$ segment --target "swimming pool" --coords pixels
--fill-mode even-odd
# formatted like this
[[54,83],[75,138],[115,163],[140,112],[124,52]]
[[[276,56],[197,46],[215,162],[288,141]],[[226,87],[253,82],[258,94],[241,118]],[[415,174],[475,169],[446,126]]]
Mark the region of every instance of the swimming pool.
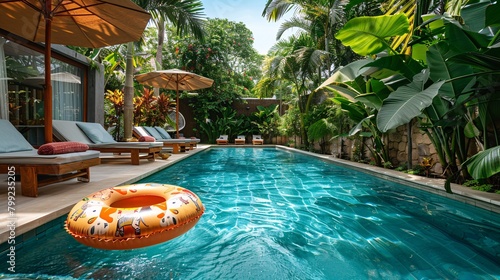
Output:
[[[17,252],[16,266],[19,277],[56,276],[61,278],[128,279],[495,279],[500,278],[500,215],[491,212],[335,165],[310,156],[272,148],[213,148],[199,153],[141,181],[175,184],[190,189],[201,198],[206,208],[206,213],[192,230],[171,241],[151,247],[126,251],[104,251],[86,247],[73,240],[62,228],[62,221],[55,229],[48,231],[44,239],[28,241]],[[1,255],[0,262],[6,263],[5,255]],[[4,278],[13,276],[5,273]]]

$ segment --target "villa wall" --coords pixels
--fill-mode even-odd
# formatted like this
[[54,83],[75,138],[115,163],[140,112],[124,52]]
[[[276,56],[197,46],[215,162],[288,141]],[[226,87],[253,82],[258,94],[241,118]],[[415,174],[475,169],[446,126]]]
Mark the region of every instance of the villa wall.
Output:
[[[435,166],[431,169],[433,173],[442,174],[442,166],[440,165],[436,150],[434,146],[426,134],[419,129],[416,124],[413,124],[411,130],[411,135],[412,147],[411,152],[412,166],[414,167],[420,164],[425,156],[426,158],[430,157],[434,159]],[[384,139],[385,144],[388,150],[389,157],[394,168],[407,163],[408,161],[408,133],[407,124],[399,127],[393,132],[387,135]],[[348,159],[353,159],[354,152],[356,143],[349,139],[348,138],[334,140],[330,146],[331,154],[336,157]],[[365,156],[368,159],[370,156],[368,150]],[[341,150],[341,143],[343,144],[343,148]]]
[[[244,115],[249,116],[258,111],[257,106],[262,106],[267,107],[273,104],[281,105],[280,108],[280,115],[283,114],[286,108],[280,100],[268,98],[261,99],[255,98],[245,98],[241,101],[234,102],[232,107],[237,111],[237,115]],[[191,100],[196,100],[194,99],[186,99],[179,102],[180,111],[183,115],[185,119],[186,123],[185,127],[182,131],[183,135],[187,137],[195,136],[199,138],[201,135],[195,131],[196,125],[194,118],[193,108],[189,105]]]
[[[412,148],[411,153],[413,166],[419,165],[422,162],[423,158],[433,158],[434,166],[431,170],[435,173],[442,173],[442,166],[440,165],[436,150],[429,137],[418,128],[416,121],[411,128],[412,135],[411,133]],[[389,134],[386,143],[393,166],[400,166],[408,161],[408,133],[407,124],[402,126],[398,127],[394,133]]]

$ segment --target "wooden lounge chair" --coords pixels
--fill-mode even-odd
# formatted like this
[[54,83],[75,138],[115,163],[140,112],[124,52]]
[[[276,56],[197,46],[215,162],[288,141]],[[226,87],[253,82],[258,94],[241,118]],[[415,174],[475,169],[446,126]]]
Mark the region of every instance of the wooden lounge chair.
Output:
[[235,140],[235,145],[244,145],[246,141],[246,137],[243,135],[239,135]]
[[220,136],[217,140],[216,138],[216,143],[219,145],[227,145],[228,143],[228,135],[220,135]]
[[78,152],[50,155],[39,155],[38,153],[15,127],[7,120],[0,120],[0,173],[5,174],[20,174],[21,186],[21,194],[24,196],[34,197],[38,196],[38,188],[47,185],[71,179],[76,178],[80,181],[86,182],[90,181],[90,167],[100,164],[99,152],[93,151]]
[[[134,137],[135,136],[138,138],[145,136],[149,136],[154,137],[156,141],[162,143],[163,147],[172,147],[172,153],[175,154],[189,150],[190,146],[191,140],[183,139],[174,139],[170,138],[168,139],[159,132],[155,127],[141,126],[137,126],[133,128]],[[168,135],[168,132],[164,132]]]
[[252,144],[255,145],[263,145],[264,141],[261,136],[262,135],[253,135],[252,140]]
[[[139,165],[141,159],[146,159],[153,162],[158,153],[159,154],[163,146],[163,144],[159,142],[117,142],[112,137],[100,124],[74,121],[69,121],[53,120],[53,131],[55,138],[61,141],[75,141],[84,143],[89,145],[90,149],[99,151],[102,153],[108,153],[121,154],[125,153],[130,154],[130,157],[125,157],[125,159],[130,159],[133,165]],[[123,157],[101,157],[101,160],[119,160],[124,159]]]
[[[189,145],[185,148],[192,151],[200,141],[200,139],[194,138],[188,138],[184,137],[176,138],[171,138],[170,134],[163,128],[158,126],[153,127],[153,129],[157,131],[160,134],[161,138],[157,138],[157,141],[163,141],[167,140],[172,141],[184,141]],[[154,131],[151,132],[154,133]],[[149,129],[148,132],[150,131]]]

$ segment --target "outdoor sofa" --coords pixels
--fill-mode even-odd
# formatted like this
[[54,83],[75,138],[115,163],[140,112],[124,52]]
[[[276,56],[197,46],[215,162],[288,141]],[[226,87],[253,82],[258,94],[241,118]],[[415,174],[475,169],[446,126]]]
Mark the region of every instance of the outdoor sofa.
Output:
[[[17,179],[19,174],[21,185],[21,194],[24,196],[34,197],[38,196],[38,188],[47,185],[71,179],[76,178],[80,181],[86,182],[90,181],[90,167],[100,164],[99,152],[95,151],[85,150],[89,148],[81,143],[74,143],[73,147],[78,147],[78,149],[72,148],[70,144],[57,152],[50,148],[56,145],[46,144],[41,146],[40,149],[47,147],[49,149],[44,149],[56,154],[39,155],[39,151],[33,148],[29,142],[24,137],[8,120],[0,120],[0,173],[5,174],[9,174],[9,178]],[[15,185],[15,181],[8,179],[8,186]],[[73,149],[82,152],[69,152]],[[58,154],[58,152],[68,152]]]

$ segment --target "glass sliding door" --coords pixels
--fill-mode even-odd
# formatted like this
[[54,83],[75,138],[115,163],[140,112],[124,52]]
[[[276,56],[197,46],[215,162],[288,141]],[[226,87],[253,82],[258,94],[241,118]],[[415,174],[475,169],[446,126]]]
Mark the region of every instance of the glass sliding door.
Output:
[[[6,86],[7,90],[7,97],[5,101],[0,100],[3,110],[8,110],[8,118],[28,139],[32,144],[43,143],[44,107],[44,90],[45,86],[44,67],[44,54],[0,37],[4,41],[0,46],[5,59],[0,61],[0,69],[6,69],[5,73],[0,76],[0,90]],[[84,117],[84,73],[85,69],[54,58],[51,59],[51,69],[53,108],[53,118],[60,120],[69,120],[82,121]]]

